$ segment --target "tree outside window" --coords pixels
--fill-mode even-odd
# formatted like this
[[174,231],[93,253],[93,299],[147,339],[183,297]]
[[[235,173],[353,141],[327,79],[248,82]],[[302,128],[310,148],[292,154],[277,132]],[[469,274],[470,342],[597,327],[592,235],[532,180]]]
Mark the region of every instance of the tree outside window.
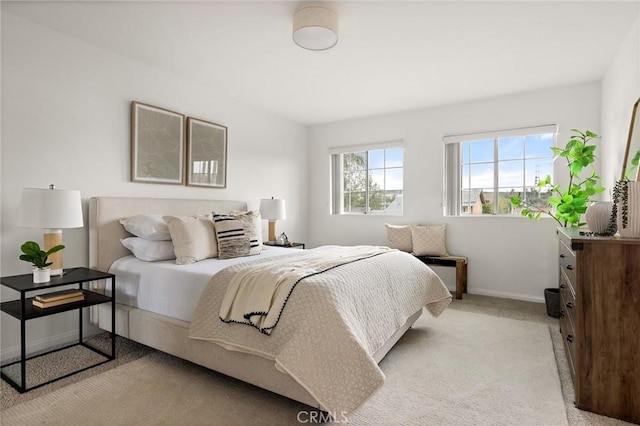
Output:
[[[338,154],[341,158],[342,174],[338,177],[341,181],[340,189],[342,193],[342,209],[339,213],[355,214],[386,213],[402,213],[403,177],[403,147],[398,147],[367,150]],[[334,190],[338,187],[334,181]]]

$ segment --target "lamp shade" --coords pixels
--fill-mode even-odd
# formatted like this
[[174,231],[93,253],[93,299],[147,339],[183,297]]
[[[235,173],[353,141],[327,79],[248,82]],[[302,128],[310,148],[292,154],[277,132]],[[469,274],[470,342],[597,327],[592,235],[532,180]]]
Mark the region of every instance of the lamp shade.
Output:
[[269,199],[261,199],[260,204],[260,214],[263,219],[272,220],[279,220],[286,219],[286,215],[285,200],[281,199],[276,199],[273,198]]
[[74,190],[60,190],[53,188],[48,189],[34,188],[23,188],[20,208],[19,225],[23,227],[56,229],[73,228],[84,227],[80,191]]
[[310,50],[325,50],[330,48],[337,44],[338,40],[338,18],[336,13],[332,10],[326,7],[317,5],[303,6],[295,12],[293,19],[293,39],[296,44],[303,48]]

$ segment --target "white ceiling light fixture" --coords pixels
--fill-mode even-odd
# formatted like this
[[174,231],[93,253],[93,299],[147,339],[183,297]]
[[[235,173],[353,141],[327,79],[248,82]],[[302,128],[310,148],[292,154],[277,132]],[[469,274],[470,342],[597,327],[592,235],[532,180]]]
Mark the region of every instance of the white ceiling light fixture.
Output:
[[296,44],[303,48],[310,50],[326,50],[336,45],[338,41],[338,18],[336,12],[325,6],[317,5],[310,5],[302,7],[295,12],[293,19],[293,39]]

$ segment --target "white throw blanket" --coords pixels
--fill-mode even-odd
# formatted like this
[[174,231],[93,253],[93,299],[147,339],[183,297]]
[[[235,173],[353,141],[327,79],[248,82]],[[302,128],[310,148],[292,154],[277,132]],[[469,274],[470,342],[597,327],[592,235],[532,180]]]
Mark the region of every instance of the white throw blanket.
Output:
[[[215,274],[201,296],[190,324],[189,334],[191,338],[214,342],[230,350],[245,352],[273,360],[277,369],[288,374],[304,387],[318,402],[321,409],[336,413],[349,413],[361,404],[384,383],[384,374],[372,357],[411,315],[424,308],[436,318],[451,302],[451,294],[433,271],[412,255],[394,249],[382,254],[346,264],[306,278],[296,286],[290,297],[277,325],[269,336],[258,332],[253,327],[220,321],[219,314],[222,301],[235,274],[245,268],[248,263],[231,266]],[[326,246],[285,256],[292,262],[322,253],[329,255],[339,247]],[[249,260],[258,267],[268,264],[270,258]]]
[[298,283],[303,279],[339,266],[388,252],[393,249],[387,247],[367,246],[357,246],[353,247],[335,247],[329,252],[308,251],[306,256],[300,257],[293,260],[287,256],[273,259],[268,262],[255,265],[250,264],[235,274],[227,290],[219,312],[220,319],[224,322],[232,322],[250,325],[256,328],[262,333],[270,335],[273,329],[277,324],[290,295]]

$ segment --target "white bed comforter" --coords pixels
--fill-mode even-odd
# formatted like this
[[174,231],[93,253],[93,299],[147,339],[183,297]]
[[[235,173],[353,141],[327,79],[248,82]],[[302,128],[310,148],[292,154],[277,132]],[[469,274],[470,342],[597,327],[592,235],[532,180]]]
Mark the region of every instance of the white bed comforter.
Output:
[[[262,334],[252,327],[243,324],[225,323],[219,319],[219,311],[229,284],[236,273],[242,270],[243,265],[235,265],[218,272],[206,287],[199,301],[190,326],[190,337],[215,342],[230,350],[246,352],[274,360],[276,367],[292,376],[321,404],[320,408],[333,413],[351,413],[384,383],[384,375],[372,356],[409,317],[423,306],[436,318],[451,302],[451,294],[435,273],[412,255],[395,250],[387,253],[346,264],[304,279],[295,287],[279,320],[271,335]],[[323,251],[331,252],[333,246],[325,246],[290,256],[304,258]],[[270,261],[265,259],[250,263],[253,265]]]
[[277,324],[286,304],[296,285],[304,279],[342,265],[369,257],[375,256],[391,251],[389,247],[367,246],[360,246],[348,247],[337,246],[329,250],[317,250],[307,252],[305,256],[287,257],[274,259],[269,262],[248,265],[234,275],[228,287],[220,309],[220,319],[224,322],[231,322],[249,325],[254,327],[264,334],[270,334]]

